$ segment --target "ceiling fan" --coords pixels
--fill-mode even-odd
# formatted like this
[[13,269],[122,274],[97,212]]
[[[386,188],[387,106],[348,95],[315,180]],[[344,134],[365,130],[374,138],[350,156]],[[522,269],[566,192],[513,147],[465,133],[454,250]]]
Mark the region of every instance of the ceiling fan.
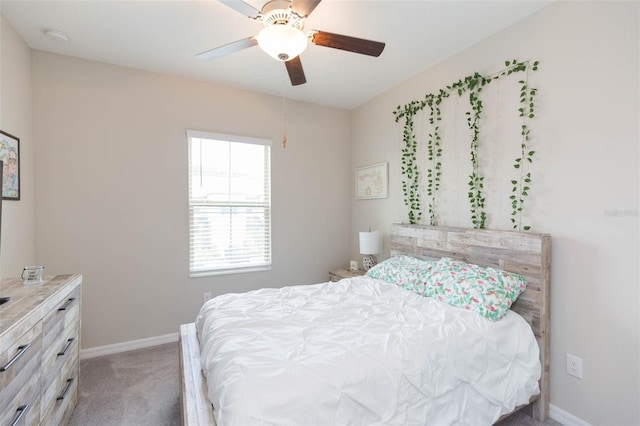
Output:
[[257,36],[253,36],[243,39],[197,54],[198,58],[207,60],[216,58],[258,45],[267,53],[275,59],[284,62],[291,82],[294,86],[306,83],[306,79],[299,56],[306,47],[309,42],[321,46],[377,57],[382,53],[385,43],[316,30],[312,30],[305,35],[303,32],[305,20],[322,0],[274,0],[266,2],[260,10],[241,0],[219,0],[224,4],[250,18],[261,22],[264,27]]

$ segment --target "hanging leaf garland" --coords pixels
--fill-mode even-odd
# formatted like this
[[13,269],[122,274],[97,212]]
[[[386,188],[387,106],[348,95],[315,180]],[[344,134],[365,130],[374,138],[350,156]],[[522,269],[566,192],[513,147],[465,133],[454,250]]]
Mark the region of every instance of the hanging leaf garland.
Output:
[[409,206],[409,220],[411,224],[419,222],[422,215],[419,188],[419,170],[416,157],[417,145],[413,120],[415,115],[427,106],[430,108],[429,119],[432,129],[427,138],[427,172],[426,194],[429,198],[429,223],[436,226],[437,218],[437,209],[436,204],[442,170],[442,164],[440,160],[442,153],[440,127],[441,116],[440,103],[453,92],[461,96],[468,92],[469,96],[470,111],[466,112],[468,126],[471,132],[470,152],[472,170],[468,181],[471,219],[474,227],[480,229],[485,227],[487,216],[485,209],[484,178],[480,173],[479,148],[480,124],[483,108],[480,93],[485,86],[493,81],[516,72],[525,72],[525,79],[518,81],[521,85],[519,114],[523,121],[521,128],[520,156],[514,160],[514,167],[519,173],[518,179],[510,180],[513,186],[510,198],[512,210],[511,219],[513,229],[529,231],[530,226],[522,226],[522,215],[525,200],[529,193],[532,179],[529,167],[533,162],[534,151],[528,148],[530,131],[527,120],[534,118],[534,100],[537,90],[528,86],[529,71],[537,71],[538,62],[520,61],[505,61],[505,69],[489,77],[482,76],[477,72],[442,89],[436,94],[427,94],[423,102],[413,101],[403,107],[398,106],[394,112],[396,123],[402,118],[405,119],[403,135],[404,147],[402,151],[402,173],[407,179],[402,181],[405,205]]
[[396,112],[396,122],[398,122],[403,116],[405,120],[403,132],[403,137],[404,147],[402,148],[401,173],[407,178],[402,180],[402,187],[404,198],[404,203],[409,209],[408,215],[410,224],[415,224],[419,222],[422,216],[421,201],[421,197],[419,192],[420,172],[417,163],[416,153],[417,151],[417,142],[414,130],[413,117],[422,108],[421,103],[414,101],[404,106],[406,107],[401,111],[399,106]]
[[430,198],[429,210],[430,218],[430,225],[436,225],[437,209],[436,205],[437,195],[439,193],[442,171],[442,164],[441,160],[442,153],[440,129],[440,122],[442,119],[440,106],[443,99],[449,96],[449,93],[442,89],[435,95],[428,95],[427,99],[427,103],[430,108],[430,112],[429,121],[433,128],[433,132],[429,134],[427,149],[428,149],[428,157],[431,167],[428,168],[428,181],[427,194]]
[[[515,159],[513,167],[519,172],[518,179],[510,181],[513,186],[510,198],[512,207],[511,218],[512,227],[518,231],[525,230],[531,230],[529,225],[522,226],[522,214],[524,207],[524,203],[529,194],[530,186],[532,181],[530,169],[535,151],[529,150],[528,146],[530,131],[528,124],[528,120],[535,117],[534,106],[534,100],[537,90],[528,86],[529,71],[537,71],[538,65],[538,60],[531,65],[524,63],[518,63],[514,66],[520,71],[525,71],[525,79],[518,82],[521,84],[520,95],[520,102],[519,115],[522,119],[521,132],[521,152],[519,157]],[[508,67],[514,64],[507,61],[505,63]]]
[[479,149],[480,121],[484,105],[479,95],[485,85],[489,84],[493,80],[483,76],[476,72],[471,76],[467,76],[464,80],[460,80],[447,88],[451,89],[455,89],[460,97],[466,92],[469,92],[469,103],[472,111],[466,111],[467,120],[467,124],[471,132],[470,152],[471,164],[472,168],[468,183],[468,197],[470,205],[471,219],[474,228],[479,229],[484,229],[487,217],[485,209],[485,198],[483,193],[484,185],[484,177],[480,172]]

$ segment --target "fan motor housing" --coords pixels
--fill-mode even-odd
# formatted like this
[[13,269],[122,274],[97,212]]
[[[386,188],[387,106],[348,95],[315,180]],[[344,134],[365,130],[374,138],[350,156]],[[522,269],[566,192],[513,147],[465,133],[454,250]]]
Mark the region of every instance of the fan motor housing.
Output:
[[304,19],[290,9],[291,1],[287,0],[273,0],[264,4],[260,12],[260,17],[265,27],[275,25],[289,25],[300,30],[303,30]]

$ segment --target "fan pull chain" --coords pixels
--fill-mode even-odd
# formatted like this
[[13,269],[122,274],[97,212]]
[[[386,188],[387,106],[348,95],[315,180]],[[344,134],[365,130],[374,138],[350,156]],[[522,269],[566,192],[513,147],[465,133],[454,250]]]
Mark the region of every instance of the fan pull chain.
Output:
[[286,126],[286,119],[287,121],[286,112],[286,106],[285,85],[285,81],[283,78],[282,91],[282,103],[283,125],[283,131],[282,148],[286,148],[287,141]]

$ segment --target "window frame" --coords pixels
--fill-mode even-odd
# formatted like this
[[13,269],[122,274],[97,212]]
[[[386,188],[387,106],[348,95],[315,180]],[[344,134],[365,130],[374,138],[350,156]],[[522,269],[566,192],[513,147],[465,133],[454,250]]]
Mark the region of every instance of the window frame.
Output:
[[[245,273],[271,270],[273,260],[272,251],[272,234],[271,175],[271,148],[273,144],[271,139],[226,134],[192,130],[187,130],[187,140],[188,150],[187,169],[188,186],[187,190],[188,206],[188,263],[189,277],[193,278],[209,276]],[[192,264],[193,253],[192,247],[193,205],[203,205],[202,201],[195,202],[192,198],[192,180],[192,139],[205,139],[237,143],[257,145],[267,148],[264,160],[267,168],[264,177],[267,181],[264,187],[267,191],[266,201],[262,203],[256,203],[256,206],[262,206],[266,208],[267,218],[264,222],[268,229],[266,234],[268,241],[264,246],[268,260],[266,264],[250,266],[232,266],[227,262],[224,267],[194,271]],[[234,203],[228,201],[209,203],[212,206],[228,207]],[[247,202],[238,202],[238,207],[247,207]]]

